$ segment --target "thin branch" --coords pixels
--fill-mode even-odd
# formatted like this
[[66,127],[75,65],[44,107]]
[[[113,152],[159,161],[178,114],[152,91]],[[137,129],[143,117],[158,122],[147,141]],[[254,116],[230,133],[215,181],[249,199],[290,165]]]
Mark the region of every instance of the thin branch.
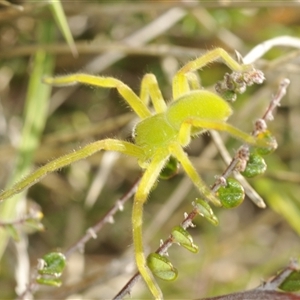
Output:
[[67,250],[64,254],[67,258],[68,257],[77,250],[82,250],[87,242],[92,238],[94,239],[97,237],[97,233],[102,229],[105,224],[114,222],[114,216],[118,211],[122,211],[126,202],[135,194],[137,188],[140,181],[140,177],[133,185],[130,189],[130,190],[115,202],[115,203],[107,213],[93,226],[87,229],[86,233],[83,237]]
[[[101,43],[89,43],[85,41],[77,41],[75,45],[80,55],[84,55],[97,54],[105,52],[119,52],[123,54],[130,55],[137,55],[160,56],[171,55],[180,58],[188,58],[202,55],[206,50],[200,50],[197,48],[193,48],[171,45],[165,44],[137,45],[130,45],[123,43],[113,42],[105,44]],[[58,43],[56,44],[52,44],[25,45],[13,48],[6,49],[2,49],[0,54],[0,58],[11,58],[25,56],[30,56],[34,53],[41,48],[49,53],[59,55],[69,55],[70,51],[69,46],[65,43]]]
[[[114,205],[106,213],[95,225],[87,229],[85,235],[80,238],[75,244],[65,251],[64,256],[67,258],[76,251],[83,251],[86,243],[91,239],[97,238],[97,233],[103,228],[105,224],[114,222],[114,216],[118,211],[122,211],[126,202],[135,194],[138,185],[141,178],[138,178],[128,191],[120,198],[116,201]],[[23,300],[27,299],[28,295],[31,295],[39,289],[39,284],[36,283],[36,279],[38,274],[36,268],[31,275],[31,281],[28,286],[26,290],[18,297],[19,300]]]
[[262,299],[283,300],[299,300],[300,296],[290,293],[281,292],[277,290],[280,286],[291,274],[291,273],[299,271],[299,265],[297,259],[291,259],[290,264],[282,270],[268,281],[264,282],[257,288],[246,291],[240,292],[219,296],[202,299],[203,300],[227,300],[250,299]]
[[299,265],[297,259],[291,259],[289,265],[287,266],[282,270],[275,276],[270,280],[263,283],[257,288],[255,289],[260,290],[276,290],[294,271],[299,271]]
[[251,64],[256,61],[260,58],[267,52],[271,49],[276,46],[283,46],[287,47],[300,48],[300,39],[295,37],[287,36],[278,36],[280,37],[273,38],[265,41],[253,48],[248,54],[244,56],[243,61],[246,64]]
[[[41,230],[43,225],[40,222],[43,217],[43,215],[39,210],[31,209],[29,213],[15,220],[9,221],[0,221],[0,227],[13,226],[17,225],[21,225],[25,224],[28,221],[35,221],[37,226],[38,224]],[[36,227],[37,229],[39,228],[37,227]]]

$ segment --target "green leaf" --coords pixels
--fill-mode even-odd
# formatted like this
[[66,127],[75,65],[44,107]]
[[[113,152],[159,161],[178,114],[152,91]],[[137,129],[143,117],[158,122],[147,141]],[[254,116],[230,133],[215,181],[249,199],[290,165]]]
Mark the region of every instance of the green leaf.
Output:
[[246,168],[241,174],[246,177],[249,178],[255,177],[255,176],[263,174],[266,170],[267,166],[264,159],[258,154],[254,153],[251,153],[248,160]]
[[267,155],[275,151],[277,147],[277,143],[275,137],[270,133],[271,132],[267,130],[263,132],[262,132],[257,136],[258,138],[266,141],[270,146],[268,147],[258,147],[255,149],[258,155]]
[[193,243],[193,241],[192,237],[188,232],[187,230],[180,226],[175,226],[172,231],[172,235],[177,243],[178,243],[185,248],[193,253],[197,253],[199,249],[198,250],[198,246]]
[[166,165],[163,169],[160,174],[160,178],[163,179],[169,179],[174,176],[178,173],[179,165],[177,159],[171,156],[168,161]]
[[207,202],[201,199],[199,199],[197,198],[193,204],[195,209],[196,209],[198,214],[203,217],[205,218],[211,223],[216,226],[220,223],[219,222],[216,216],[214,215],[213,211]]
[[35,218],[31,218],[26,220],[25,225],[29,226],[34,231],[43,231],[45,229],[44,225],[40,222],[41,221]]
[[178,273],[177,269],[175,269],[171,263],[166,257],[161,255],[157,253],[152,253],[147,257],[147,262],[148,266],[154,275],[159,278],[164,280],[171,281],[175,280],[177,277]]
[[59,278],[49,277],[38,277],[36,280],[37,283],[50,286],[60,287],[62,283],[62,282]]
[[53,0],[49,2],[49,4],[51,9],[54,17],[60,29],[70,48],[73,55],[73,56],[77,57],[78,53],[74,42],[72,34],[68,25],[68,23],[62,6],[60,0],[57,0],[53,1]]
[[241,204],[244,199],[245,194],[242,185],[236,180],[232,178],[228,178],[226,186],[221,186],[218,191],[217,194],[224,208],[232,208],[236,207]]
[[6,227],[5,228],[9,234],[14,240],[15,241],[17,242],[20,241],[20,237],[18,232],[14,225],[8,224],[4,226]]
[[295,292],[300,290],[300,271],[294,271],[289,275],[279,287],[281,290],[289,292]]
[[[51,75],[54,65],[54,57],[46,52],[43,48],[39,48],[32,59],[31,64],[32,68],[30,74],[28,89],[26,93],[26,97],[22,130],[22,135],[18,149],[15,166],[9,181],[9,185],[18,181],[26,174],[30,171],[35,152],[40,142],[40,137],[43,131],[47,118],[49,97],[51,92],[51,87],[41,83],[41,78],[46,74]],[[0,220],[11,220],[17,218],[16,209],[19,205],[18,203],[22,200],[22,195],[15,195],[19,191],[10,189],[10,195],[11,199],[2,203],[0,207]],[[38,22],[37,32],[38,36],[37,43],[44,44],[49,44],[53,42],[54,36],[54,29],[53,22],[45,21]],[[1,258],[8,242],[8,234],[5,228],[0,228],[0,258]]]
[[52,275],[56,277],[60,276],[64,269],[66,264],[66,260],[65,256],[61,253],[57,252],[52,252],[45,255],[44,255],[42,259],[43,263],[42,267],[38,270],[38,273],[42,275]]

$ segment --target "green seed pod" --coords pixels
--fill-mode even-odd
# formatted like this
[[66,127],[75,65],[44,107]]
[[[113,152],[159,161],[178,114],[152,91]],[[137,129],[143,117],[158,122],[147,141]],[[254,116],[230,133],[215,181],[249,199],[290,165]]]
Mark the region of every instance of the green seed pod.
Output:
[[218,191],[217,194],[224,208],[232,208],[236,207],[241,204],[244,199],[245,194],[242,185],[236,180],[232,178],[228,178],[226,186],[221,186]]
[[161,279],[168,281],[172,281],[176,279],[178,274],[178,272],[176,268],[174,268],[170,261],[164,256],[161,255],[157,253],[151,253],[147,258],[147,264],[150,269],[155,276]]
[[179,165],[177,159],[171,156],[168,161],[166,165],[163,169],[160,174],[160,178],[165,180],[169,179],[174,176],[178,173]]
[[57,252],[53,252],[47,254],[43,256],[42,260],[43,264],[39,270],[38,269],[39,274],[44,275],[52,275],[56,277],[60,276],[64,269],[66,264],[66,260],[65,256],[61,253]]
[[207,202],[201,199],[199,199],[197,198],[193,204],[199,215],[205,218],[211,223],[216,226],[220,223],[219,222],[217,218],[214,214],[213,211]]
[[251,153],[248,160],[246,168],[241,174],[246,177],[249,178],[255,177],[255,176],[263,174],[266,170],[267,166],[264,160],[260,155],[255,153]]
[[199,249],[198,250],[198,246],[193,243],[193,241],[192,236],[188,233],[189,232],[180,226],[175,226],[172,231],[172,235],[177,243],[180,244],[180,245],[193,253],[197,253]]

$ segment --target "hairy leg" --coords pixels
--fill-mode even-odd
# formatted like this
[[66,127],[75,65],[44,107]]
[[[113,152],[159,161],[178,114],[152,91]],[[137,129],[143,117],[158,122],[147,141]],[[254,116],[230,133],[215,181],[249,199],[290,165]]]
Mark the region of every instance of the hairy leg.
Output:
[[236,138],[241,140],[246,143],[254,146],[265,147],[270,147],[274,146],[267,141],[263,139],[255,137],[249,134],[244,132],[230,124],[223,121],[210,120],[206,119],[191,118],[183,122],[180,129],[179,133],[178,138],[179,143],[183,146],[185,146],[189,144],[191,137],[191,131],[192,127],[200,128],[204,129],[222,131],[228,132],[228,133]]
[[184,151],[179,143],[174,143],[168,147],[171,153],[181,164],[183,168],[194,184],[199,190],[201,193],[206,199],[211,201],[214,205],[218,206],[222,205],[221,204],[219,200],[212,192],[201,178],[192,164],[187,155]]
[[228,67],[234,71],[238,71],[242,72],[251,69],[251,65],[244,65],[239,63],[232,58],[226,51],[221,48],[217,48],[211,51],[210,51],[196,59],[189,62],[185,65],[178,71],[174,77],[172,87],[173,85],[173,99],[177,99],[182,95],[189,91],[189,85],[188,74],[195,71],[200,69],[208,64],[213,62],[220,58],[221,58]]
[[141,85],[140,98],[145,105],[148,106],[149,98],[151,98],[154,108],[157,113],[162,113],[167,110],[167,106],[162,96],[156,77],[152,74],[147,74],[143,77]]
[[132,216],[133,234],[133,240],[135,251],[135,256],[138,269],[141,275],[155,298],[156,299],[163,299],[162,293],[159,287],[154,278],[152,273],[147,266],[146,259],[143,248],[142,231],[143,206],[146,201],[148,196],[160,173],[162,169],[165,165],[169,157],[169,153],[166,152],[162,153],[157,153],[153,158],[151,162],[147,168],[142,178],[136,193],[134,200]]
[[152,115],[147,107],[142,101],[132,90],[132,89],[125,84],[121,81],[112,77],[95,76],[81,73],[76,73],[78,74],[74,74],[63,76],[58,76],[53,78],[51,77],[44,77],[42,82],[49,84],[57,86],[62,86],[73,85],[79,83],[106,88],[116,88],[120,94],[127,102],[130,106],[141,119],[143,119]]
[[91,143],[78,150],[60,157],[48,163],[35,171],[29,175],[9,189],[5,191],[0,194],[0,201],[8,198],[20,192],[36,183],[49,173],[53,172],[61,168],[71,164],[75,162],[86,158],[101,150],[116,151],[121,153],[139,158],[143,157],[143,151],[137,146],[131,143],[125,141],[110,139],[106,139]]

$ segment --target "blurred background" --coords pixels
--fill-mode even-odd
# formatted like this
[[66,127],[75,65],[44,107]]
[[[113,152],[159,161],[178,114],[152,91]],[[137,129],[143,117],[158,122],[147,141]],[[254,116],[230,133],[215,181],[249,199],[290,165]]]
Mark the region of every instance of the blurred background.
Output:
[[[103,89],[86,86],[51,88],[41,83],[44,74],[67,74],[81,71],[115,77],[127,84],[138,93],[143,74],[150,72],[155,74],[166,101],[171,101],[171,83],[173,75],[184,63],[216,47],[221,47],[234,55],[235,50],[244,56],[257,45],[274,38],[285,37],[254,64],[265,73],[266,81],[260,86],[250,87],[233,105],[234,113],[229,122],[247,132],[251,132],[255,120],[261,117],[283,77],[292,80],[287,92],[268,127],[278,140],[278,150],[265,158],[268,167],[265,174],[248,181],[267,204],[266,209],[260,209],[247,197],[241,206],[233,210],[213,209],[221,224],[215,227],[199,216],[195,221],[196,227],[189,230],[200,249],[198,254],[189,253],[186,249],[175,245],[169,251],[169,258],[180,273],[176,282],[159,282],[166,299],[189,299],[206,297],[254,288],[288,264],[290,257],[299,257],[300,249],[300,187],[300,98],[299,91],[300,69],[300,8],[296,1],[61,1],[74,42],[64,37],[55,13],[46,1],[0,1],[0,186],[4,189],[38,167],[59,156],[79,148],[93,141],[109,137],[130,140],[132,129],[137,119],[115,90]],[[0,225],[21,241],[7,243],[7,236],[2,228],[0,281],[0,299],[12,299],[21,294],[37,264],[37,259],[52,251],[66,252],[115,205],[116,201],[130,190],[142,173],[135,159],[108,153],[100,153],[47,176],[20,198],[0,204]],[[61,288],[40,286],[34,295],[35,299],[111,299],[135,272],[131,233],[131,217],[132,197],[123,208],[114,215],[114,223],[106,224],[94,239],[88,241],[81,251],[74,251],[69,255]],[[180,169],[178,175],[166,181],[161,180],[151,195],[145,207],[144,232],[148,253],[157,249],[160,240],[168,237],[172,228],[182,222],[184,213],[192,210],[192,201],[200,195]],[[194,140],[187,150],[199,173],[210,186],[226,167],[208,133]],[[213,63],[199,72],[203,86],[209,89],[229,71],[225,64]],[[42,212],[44,230],[36,231],[42,225],[34,223],[34,231],[20,219],[28,212]],[[140,281],[133,287],[131,299],[151,298],[145,284]],[[222,134],[228,152],[233,155],[241,143]],[[14,227],[4,226],[4,221],[20,220]]]

